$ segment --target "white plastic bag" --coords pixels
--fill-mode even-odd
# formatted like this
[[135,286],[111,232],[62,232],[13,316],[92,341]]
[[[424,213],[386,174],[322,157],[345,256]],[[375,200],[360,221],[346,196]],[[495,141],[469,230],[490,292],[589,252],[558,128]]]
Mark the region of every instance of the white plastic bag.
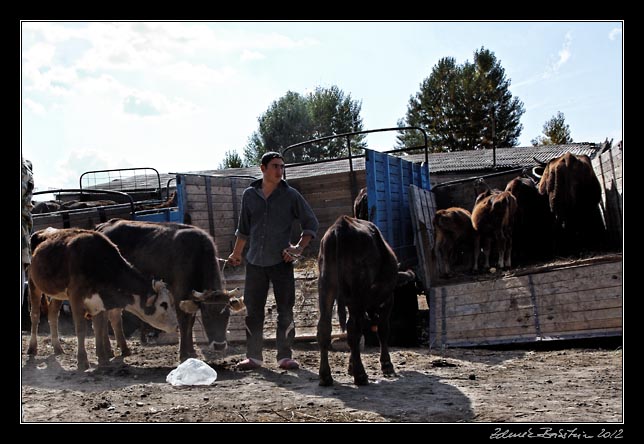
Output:
[[203,385],[210,385],[216,380],[217,376],[216,371],[203,361],[193,358],[189,358],[168,374],[166,378],[166,381],[174,386]]

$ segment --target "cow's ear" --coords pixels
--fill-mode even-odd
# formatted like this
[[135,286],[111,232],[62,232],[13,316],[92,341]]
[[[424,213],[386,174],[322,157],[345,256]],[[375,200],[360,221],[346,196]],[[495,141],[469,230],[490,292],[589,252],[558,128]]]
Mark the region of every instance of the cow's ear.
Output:
[[156,295],[152,295],[147,297],[145,305],[146,307],[150,307],[153,306],[157,297]]
[[193,301],[191,300],[184,300],[179,303],[179,308],[186,313],[191,314],[192,314],[196,313],[199,309],[199,305]]
[[152,282],[152,286],[155,292],[157,293],[166,288],[166,284],[161,279],[157,280],[153,279]]

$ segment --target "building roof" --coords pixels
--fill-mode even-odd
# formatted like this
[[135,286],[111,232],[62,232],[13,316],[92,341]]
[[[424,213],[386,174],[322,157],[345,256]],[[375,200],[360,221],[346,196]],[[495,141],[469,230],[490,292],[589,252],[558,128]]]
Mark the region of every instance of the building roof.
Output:
[[[544,162],[560,156],[569,151],[577,155],[586,154],[592,159],[600,149],[600,144],[590,143],[571,143],[573,144],[501,148],[496,149],[496,169],[494,166],[493,151],[489,149],[428,154],[430,177],[432,174],[502,170],[535,166],[534,158]],[[347,158],[328,162],[305,165],[296,165],[288,166],[286,170],[286,178],[291,179],[329,174],[349,171],[350,167]],[[261,172],[259,166],[243,168],[235,168],[182,172],[182,174],[191,174],[223,177],[240,176],[261,178]],[[107,183],[94,185],[97,188],[127,190],[145,187],[141,177],[121,178]],[[417,164],[425,161],[425,154],[410,154],[402,157]],[[353,158],[353,170],[365,170],[364,157]],[[161,186],[165,187],[169,180],[175,177],[178,172],[160,174]],[[157,186],[156,175],[148,186],[152,188]]]

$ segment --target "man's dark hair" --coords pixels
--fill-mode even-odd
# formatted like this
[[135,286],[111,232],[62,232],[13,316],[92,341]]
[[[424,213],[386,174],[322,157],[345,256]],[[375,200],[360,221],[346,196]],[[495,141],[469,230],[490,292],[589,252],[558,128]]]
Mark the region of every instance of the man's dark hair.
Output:
[[271,151],[264,153],[261,159],[261,164],[265,166],[267,166],[269,162],[273,159],[278,158],[284,160],[283,156],[278,152]]

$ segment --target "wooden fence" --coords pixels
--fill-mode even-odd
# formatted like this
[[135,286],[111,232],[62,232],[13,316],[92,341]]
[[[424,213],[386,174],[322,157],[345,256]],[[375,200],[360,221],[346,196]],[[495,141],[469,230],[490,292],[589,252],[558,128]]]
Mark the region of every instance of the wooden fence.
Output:
[[596,156],[592,162],[593,167],[602,187],[602,199],[601,204],[605,222],[609,235],[610,248],[621,250],[623,238],[623,166],[622,153],[623,151],[621,142],[606,151]]

